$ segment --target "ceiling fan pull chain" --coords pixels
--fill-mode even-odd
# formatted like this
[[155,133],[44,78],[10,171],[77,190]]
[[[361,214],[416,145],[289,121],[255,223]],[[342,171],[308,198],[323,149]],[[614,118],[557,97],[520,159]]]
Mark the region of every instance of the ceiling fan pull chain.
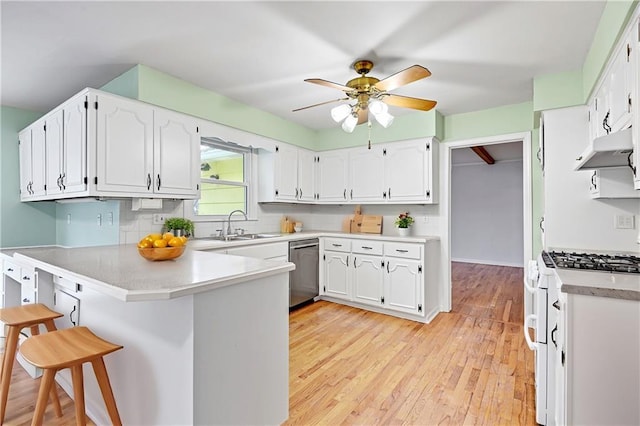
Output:
[[369,119],[368,124],[368,148],[370,151],[371,147],[371,122]]

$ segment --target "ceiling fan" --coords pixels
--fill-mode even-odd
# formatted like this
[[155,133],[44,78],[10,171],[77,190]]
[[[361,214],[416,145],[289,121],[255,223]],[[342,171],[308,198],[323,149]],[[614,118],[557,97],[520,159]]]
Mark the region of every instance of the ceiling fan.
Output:
[[343,104],[332,109],[331,114],[333,119],[337,122],[343,121],[342,128],[348,132],[352,132],[355,126],[369,121],[369,111],[380,124],[387,128],[394,119],[388,112],[388,105],[419,110],[428,111],[435,107],[436,101],[391,94],[389,91],[413,82],[431,76],[431,71],[419,65],[413,65],[382,80],[367,75],[374,66],[373,62],[366,60],[358,60],[353,65],[354,69],[360,76],[350,80],[344,85],[317,78],[303,80],[307,82],[341,90],[345,93],[346,97],[336,99],[296,109],[293,112],[344,100],[356,100],[354,104]]

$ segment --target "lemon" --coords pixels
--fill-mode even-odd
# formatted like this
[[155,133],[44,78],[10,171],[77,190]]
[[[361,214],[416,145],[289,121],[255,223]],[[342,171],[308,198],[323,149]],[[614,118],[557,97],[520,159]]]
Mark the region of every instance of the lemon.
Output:
[[148,235],[146,236],[154,241],[157,240],[158,240],[163,238],[162,234],[158,233],[152,233]]
[[175,237],[171,232],[167,232],[163,234],[162,237],[164,240],[169,241],[173,238],[175,238]]
[[184,245],[184,243],[180,237],[173,237],[168,241],[168,245],[172,247],[180,247]]
[[167,247],[167,241],[163,239],[156,239],[153,243],[153,247],[158,248],[163,248]]

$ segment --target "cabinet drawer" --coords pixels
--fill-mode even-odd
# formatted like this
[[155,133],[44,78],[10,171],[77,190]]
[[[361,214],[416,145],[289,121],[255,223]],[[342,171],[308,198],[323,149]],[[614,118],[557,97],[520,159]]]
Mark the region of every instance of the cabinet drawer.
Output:
[[421,259],[421,249],[420,245],[416,244],[396,243],[384,243],[384,255],[388,256],[415,259]]
[[350,240],[330,238],[326,238],[324,241],[324,249],[327,250],[343,252],[351,252],[351,242]]
[[375,255],[383,255],[383,243],[378,241],[356,240],[351,241],[352,247],[351,251],[354,253],[368,254]]
[[33,287],[29,287],[23,286],[21,290],[21,305],[36,303],[36,291]]
[[78,291],[79,289],[79,285],[72,281],[66,278],[59,276],[54,276],[53,279],[54,285],[55,283],[57,287],[64,288],[66,291],[74,293]]
[[3,265],[3,273],[6,275],[19,282],[21,277],[20,276],[20,267],[14,263],[10,261],[4,260]]

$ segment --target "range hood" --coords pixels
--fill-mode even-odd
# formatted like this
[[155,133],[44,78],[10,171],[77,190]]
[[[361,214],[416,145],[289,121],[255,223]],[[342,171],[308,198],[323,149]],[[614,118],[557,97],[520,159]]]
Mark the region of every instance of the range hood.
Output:
[[633,151],[632,132],[632,127],[626,129],[595,138],[593,140],[586,149],[576,160],[574,170],[590,170],[603,168],[624,166],[628,165],[628,156]]

